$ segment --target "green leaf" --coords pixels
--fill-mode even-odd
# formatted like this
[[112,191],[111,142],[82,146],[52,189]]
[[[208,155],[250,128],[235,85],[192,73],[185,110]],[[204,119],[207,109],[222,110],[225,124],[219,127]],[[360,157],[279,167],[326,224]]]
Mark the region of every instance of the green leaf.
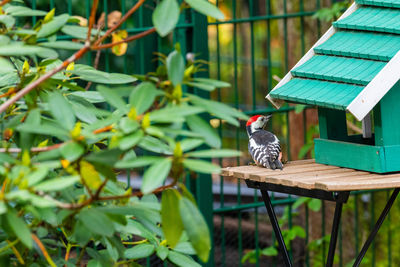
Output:
[[74,50],[78,50],[82,48],[83,46],[83,44],[81,43],[69,41],[56,41],[52,42],[38,43],[38,45],[43,47],[57,49]]
[[169,249],[166,247],[161,245],[157,247],[156,252],[157,256],[163,261],[166,259],[169,253]]
[[152,17],[153,23],[157,31],[161,37],[164,37],[174,29],[178,21],[180,12],[178,2],[175,0],[162,0],[156,7],[153,13]]
[[300,226],[298,225],[296,225],[292,227],[293,228],[289,230],[292,232],[293,232],[294,238],[292,240],[297,237],[301,238],[305,238],[306,237],[306,233],[304,229]]
[[215,90],[216,88],[217,87],[208,84],[192,82],[186,82],[185,84],[189,85],[189,86],[193,87],[207,91],[209,91],[210,92]]
[[14,163],[16,160],[12,157],[9,155],[5,153],[0,153],[0,162],[1,164],[8,163]]
[[[177,245],[174,249],[174,251],[189,255],[195,255],[196,253],[196,252],[190,242],[186,241],[185,242],[181,242],[177,244]],[[187,239],[187,238],[188,237],[184,238]]]
[[179,202],[181,197],[176,189],[168,189],[163,191],[161,201],[161,224],[163,232],[168,244],[173,249],[179,241],[184,228],[179,211]]
[[127,134],[131,133],[139,128],[139,124],[138,122],[127,117],[125,117],[120,120],[119,126],[124,133]]
[[240,151],[228,149],[212,149],[208,150],[194,151],[186,154],[191,157],[208,158],[216,158],[233,157],[237,157],[241,156],[242,153]]
[[195,138],[185,138],[180,142],[181,148],[183,152],[191,150],[203,144],[204,142],[204,140],[203,139]]
[[66,188],[71,186],[78,182],[80,180],[80,176],[76,175],[72,176],[66,176],[47,180],[34,186],[35,191],[42,191],[47,192],[58,191],[66,189]]
[[149,244],[138,244],[140,245],[135,245],[134,247],[126,249],[124,253],[124,257],[128,259],[139,259],[148,257],[153,254],[155,249],[153,245]]
[[68,142],[63,145],[60,148],[61,155],[67,160],[71,162],[77,160],[84,152],[85,151],[83,146],[75,142]]
[[175,50],[169,54],[166,61],[168,77],[174,86],[181,84],[184,76],[185,67],[185,63],[183,58],[181,54],[177,51]]
[[152,156],[144,156],[142,157],[138,157],[133,159],[118,161],[115,165],[116,168],[133,168],[144,167],[153,164],[158,161],[164,158],[160,157]]
[[87,107],[91,107],[91,104],[88,102],[86,102],[86,105],[80,103],[74,102],[72,102],[72,108],[76,117],[83,122],[89,123],[90,124],[96,121],[97,121],[97,116],[91,111],[93,110]]
[[79,91],[77,92],[73,92],[69,94],[75,96],[85,99],[91,103],[100,103],[105,102],[105,100],[98,91]]
[[122,150],[126,150],[131,148],[140,142],[141,139],[143,138],[144,134],[142,130],[140,130],[132,134],[126,136],[122,138],[119,142],[119,148]]
[[165,108],[150,112],[150,119],[151,121],[160,122],[170,122],[179,121],[183,120],[183,116],[184,117],[204,112],[204,109],[200,108],[201,107],[189,106],[177,106],[173,107]]
[[275,247],[271,246],[266,248],[262,250],[261,249],[261,254],[267,256],[276,256],[278,255],[278,251]]
[[129,102],[131,106],[136,108],[136,111],[139,116],[141,114],[150,108],[154,101],[156,97],[159,93],[153,83],[147,82],[142,82],[142,83],[135,87],[133,91],[131,93],[129,97]]
[[22,218],[18,217],[14,211],[8,211],[6,215],[6,218],[9,225],[13,231],[15,235],[19,238],[24,245],[30,249],[32,248],[33,242],[30,231],[28,227]]
[[15,70],[14,67],[10,61],[4,58],[0,58],[0,73],[2,74],[6,74],[12,72],[16,71]]
[[69,139],[69,135],[67,131],[58,126],[58,127],[55,126],[51,124],[43,124],[39,125],[26,123],[22,123],[24,124],[19,125],[16,129],[21,132],[25,132],[39,134],[54,136],[62,140],[64,140]]
[[2,201],[1,203],[0,201],[0,215],[6,213],[7,212],[7,208],[6,204]]
[[39,165],[36,170],[28,175],[27,174],[28,185],[31,186],[32,186],[43,180],[47,175],[49,171],[49,168],[41,165]]
[[118,161],[120,156],[122,153],[122,151],[118,149],[109,149],[107,150],[103,150],[96,152],[92,153],[85,157],[86,160],[91,162],[103,164],[108,166],[112,166]]
[[[88,28],[74,25],[64,25],[66,26],[62,27],[61,31],[65,34],[75,38],[85,40],[87,36]],[[100,32],[96,29],[92,29],[91,34],[93,36],[95,36],[100,35],[100,36],[104,35],[105,32],[101,31]]]
[[219,166],[209,162],[201,160],[184,159],[183,164],[185,167],[193,171],[197,172],[210,174],[213,173],[218,173],[220,172],[220,168]]
[[99,235],[111,237],[112,236],[114,232],[114,228],[113,224],[107,216],[103,213],[99,211],[94,208],[88,208],[90,209],[85,209],[80,212],[78,216],[79,216],[79,219],[83,224],[86,227],[92,232]]
[[48,13],[47,12],[39,10],[34,10],[27,7],[21,6],[8,6],[5,10],[6,13],[11,15],[15,17],[22,16],[44,16]]
[[200,83],[205,84],[216,87],[217,88],[224,88],[232,86],[229,83],[217,80],[206,78],[193,78],[193,81]]
[[188,236],[189,240],[196,252],[198,256],[203,262],[207,262],[211,248],[211,242],[209,230],[207,225],[204,219],[197,206],[190,200],[184,197],[180,199],[179,207],[181,216],[183,222],[184,228]]
[[163,142],[160,140],[151,136],[145,136],[141,141],[139,144],[139,147],[146,150],[157,153],[167,154],[168,155],[172,154],[171,148]]
[[88,267],[103,267],[103,264],[101,260],[93,259],[92,259],[88,261],[87,266]]
[[168,258],[168,260],[172,262],[174,264],[180,267],[188,267],[186,266],[195,267],[201,267],[201,265],[199,264],[191,258],[183,254],[173,251],[169,251]]
[[224,14],[214,5],[210,3],[206,0],[185,0],[185,2],[189,4],[192,8],[200,13],[204,14],[204,15],[212,17],[220,20],[224,19]]
[[79,76],[82,80],[105,84],[124,84],[133,82],[137,80],[137,79],[129,75],[117,73],[109,73],[97,70],[90,66],[78,64],[76,64],[74,68],[74,70],[70,71],[72,73]]
[[322,200],[316,199],[311,199],[308,203],[307,205],[312,211],[317,212],[321,209],[322,202],[320,201]]
[[68,130],[70,130],[74,127],[75,123],[75,116],[71,105],[60,92],[56,91],[53,91],[49,96],[50,101],[48,103],[49,108],[51,113],[56,120]]
[[200,134],[204,139],[207,144],[212,147],[219,148],[221,145],[221,141],[218,134],[215,129],[211,127],[209,123],[208,123],[198,116],[196,115],[191,115],[193,116],[188,116],[186,122],[191,130],[196,133]]
[[38,56],[42,58],[57,58],[58,56],[57,52],[51,49],[32,45],[23,45],[22,43],[18,43],[14,42],[13,45],[10,45],[0,46],[0,56]]
[[15,18],[11,16],[7,15],[0,15],[0,23],[4,24],[7,27],[5,28],[10,28],[14,26],[15,22]]
[[159,161],[154,164],[144,173],[141,187],[141,191],[145,194],[151,193],[152,191],[163,184],[169,173],[172,166],[172,160],[169,158],[163,158],[165,159]]
[[97,190],[100,186],[102,183],[102,181],[99,174],[93,165],[85,161],[81,161],[80,164],[80,173],[82,178],[87,186],[92,189]]
[[38,33],[37,34],[37,38],[41,38],[49,36],[55,33],[64,26],[67,22],[69,18],[69,15],[67,14],[63,14],[55,17],[47,23],[43,24]]
[[295,113],[297,114],[302,112],[306,107],[306,105],[298,104],[296,104],[295,107]]
[[123,99],[115,92],[113,90],[101,85],[100,85],[95,89],[102,95],[106,101],[108,103],[117,109],[121,109],[123,112],[127,112],[127,105]]

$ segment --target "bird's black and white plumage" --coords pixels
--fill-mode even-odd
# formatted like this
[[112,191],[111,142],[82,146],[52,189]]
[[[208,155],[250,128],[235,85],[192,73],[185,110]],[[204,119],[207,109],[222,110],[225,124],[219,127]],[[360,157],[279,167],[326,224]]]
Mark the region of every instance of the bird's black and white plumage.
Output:
[[272,133],[263,129],[271,116],[265,116],[257,115],[250,118],[247,123],[246,127],[249,138],[249,142],[248,147],[250,154],[257,165],[272,169],[274,170],[278,168],[282,170],[283,166],[281,162],[281,150],[280,143],[277,137]]

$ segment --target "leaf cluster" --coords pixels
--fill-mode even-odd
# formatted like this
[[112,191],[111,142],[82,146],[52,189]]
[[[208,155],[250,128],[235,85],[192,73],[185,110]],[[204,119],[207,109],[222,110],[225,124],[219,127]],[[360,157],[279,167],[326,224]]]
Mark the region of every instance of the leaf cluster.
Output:
[[[243,113],[227,105],[188,93],[187,89],[192,87],[209,92],[219,88],[230,87],[226,82],[196,77],[204,63],[198,61],[186,62],[178,46],[168,55],[159,55],[160,66],[154,72],[144,75],[109,73],[74,61],[58,72],[42,82],[5,110],[1,115],[0,191],[0,259],[5,265],[28,264],[59,266],[78,266],[85,261],[90,266],[110,266],[121,264],[138,265],[138,260],[153,255],[179,266],[199,266],[191,257],[196,254],[203,263],[208,260],[211,243],[209,230],[192,194],[184,187],[184,180],[188,173],[218,173],[221,167],[210,162],[210,158],[239,156],[240,152],[221,148],[221,141],[215,129],[210,126],[207,116],[214,116],[238,127],[240,119],[248,119]],[[4,103],[15,94],[66,62],[59,58],[58,49],[78,50],[105,32],[77,25],[78,21],[66,14],[56,15],[54,10],[45,12],[14,4],[5,4],[0,11],[0,102]],[[177,25],[175,19],[183,9],[191,7],[204,14],[220,18],[223,14],[207,1],[186,1],[179,7],[175,0],[162,0],[154,12],[153,20],[157,30],[163,37]],[[141,188],[129,188],[123,178],[131,174],[142,178]],[[16,18],[42,16],[35,25],[16,25]],[[166,15],[167,10],[175,20],[167,23],[159,23]],[[87,83],[95,83],[94,90],[85,90]],[[60,40],[66,33],[75,40]],[[70,253],[79,248],[79,254],[74,256]]]

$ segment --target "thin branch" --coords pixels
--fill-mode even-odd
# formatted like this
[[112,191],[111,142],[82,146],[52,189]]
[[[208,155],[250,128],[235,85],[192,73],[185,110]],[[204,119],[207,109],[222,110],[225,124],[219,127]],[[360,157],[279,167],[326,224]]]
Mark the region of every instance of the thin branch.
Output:
[[24,88],[16,93],[13,97],[9,99],[0,106],[0,113],[6,111],[8,107],[12,105],[21,98],[37,87],[42,83],[60,71],[64,69],[71,63],[82,57],[86,52],[90,50],[90,45],[86,45],[66,60],[60,65],[49,72],[40,77],[40,78],[29,84]]
[[3,6],[8,3],[12,1],[10,0],[4,0],[0,2],[0,6]]
[[87,34],[86,43],[90,43],[91,33],[95,20],[95,17],[98,4],[98,0],[94,0],[93,3],[91,10],[90,16],[89,19],[88,31]]
[[15,245],[19,242],[19,239],[17,239],[13,241],[12,242],[8,240],[5,241],[7,241],[7,245],[3,247],[0,248],[0,253],[3,253],[4,252]]
[[126,38],[120,41],[115,42],[96,46],[96,45],[91,48],[93,50],[97,50],[109,48],[123,43],[127,43],[144,37],[150,34],[155,32],[156,31],[155,27],[140,33]]
[[115,25],[109,29],[108,29],[106,33],[95,42],[94,46],[97,46],[101,44],[106,38],[110,36],[112,32],[113,32],[118,28],[143,4],[146,0],[139,0]]
[[11,248],[13,252],[20,264],[25,265],[25,263],[21,255],[17,249],[15,248],[15,244],[18,243],[19,239],[18,239],[13,242],[8,241],[10,240],[6,240],[8,244]]
[[45,258],[51,267],[57,267],[53,260],[52,259],[49,255],[46,249],[38,237],[33,233],[31,234],[32,238],[38,246],[42,253]]
[[[77,204],[78,203],[66,203],[58,202],[57,200],[57,206],[64,209],[80,209],[91,204],[92,203],[96,201],[103,201],[116,200],[134,197],[142,197],[143,193],[139,191],[128,195],[106,196],[100,197],[99,195],[106,184],[103,182],[102,186],[100,186],[94,196],[81,203]],[[176,185],[176,180],[170,184],[159,187],[152,191],[151,193],[154,194],[160,193],[166,189],[171,188]]]
[[[89,42],[86,42],[83,48],[79,50],[66,60],[60,65],[49,72],[40,77],[40,78],[29,84],[24,88],[19,91],[11,98],[7,100],[7,101],[0,105],[0,113],[3,113],[8,108],[21,98],[37,87],[42,83],[60,71],[64,69],[71,63],[81,58],[86,52],[90,51],[90,46]],[[94,47],[96,47],[103,42],[106,38],[129,18],[146,0],[140,0],[120,19],[121,20],[117,23],[95,42]],[[134,40],[141,37],[139,37],[132,36],[130,41]],[[3,0],[0,4],[0,7],[3,2],[8,0]]]

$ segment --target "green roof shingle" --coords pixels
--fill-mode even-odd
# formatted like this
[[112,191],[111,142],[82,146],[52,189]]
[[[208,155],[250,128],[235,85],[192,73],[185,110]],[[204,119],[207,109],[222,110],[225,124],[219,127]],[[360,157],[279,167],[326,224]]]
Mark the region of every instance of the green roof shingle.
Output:
[[313,49],[317,54],[341,56],[359,58],[388,61],[400,50],[400,35],[363,32],[347,31],[343,31],[335,33],[335,34],[325,42]]
[[338,21],[334,22],[333,25],[337,28],[343,29],[358,30],[381,32],[393,33],[400,34],[400,10],[398,9],[381,8],[365,7],[361,7],[353,13],[347,17]]
[[368,84],[385,65],[385,62],[369,60],[331,56],[324,56],[318,55],[313,57],[302,65],[291,71],[294,77],[311,78],[330,81],[349,83],[364,85]]
[[379,6],[383,7],[387,7],[400,8],[400,1],[398,0],[356,0],[356,3],[364,5]]
[[294,78],[282,86],[270,92],[270,96],[274,98],[284,100],[306,104],[338,109],[345,110],[347,106],[361,91],[364,87],[354,85],[339,83],[323,81]]

